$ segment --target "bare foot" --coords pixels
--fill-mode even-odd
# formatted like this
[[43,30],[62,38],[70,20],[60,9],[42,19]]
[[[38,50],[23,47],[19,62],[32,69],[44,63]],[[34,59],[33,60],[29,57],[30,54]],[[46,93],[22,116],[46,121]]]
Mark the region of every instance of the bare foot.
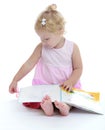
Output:
[[54,112],[54,110],[53,105],[49,96],[47,94],[43,99],[40,105],[41,105],[41,107],[44,112],[47,116],[52,116]]
[[71,107],[65,103],[56,101],[54,103],[56,107],[57,108],[58,108],[61,114],[61,115],[66,116],[68,115]]

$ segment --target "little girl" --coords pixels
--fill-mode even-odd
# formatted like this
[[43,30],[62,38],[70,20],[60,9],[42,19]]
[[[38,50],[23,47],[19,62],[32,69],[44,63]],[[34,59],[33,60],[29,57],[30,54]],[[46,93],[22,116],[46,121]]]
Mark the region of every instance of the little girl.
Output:
[[[35,24],[35,30],[38,35],[39,36],[41,41],[37,46],[30,57],[29,58],[22,66],[14,77],[9,87],[9,93],[13,93],[17,92],[17,84],[19,80],[20,80],[33,69],[36,64],[34,79],[33,77],[32,85],[51,84],[59,84],[67,91],[71,91],[72,87],[79,88],[81,87],[79,80],[82,73],[82,62],[79,49],[77,45],[73,42],[68,40],[63,36],[65,29],[65,22],[63,17],[60,12],[59,12],[55,9],[58,7],[54,4],[52,4],[44,11],[40,14]],[[66,116],[68,115],[70,110],[70,106],[64,102],[60,102],[56,101],[52,103],[51,99],[47,94],[43,99],[41,103],[37,102],[38,103],[22,103],[27,107],[36,108],[41,108],[47,116],[52,116],[54,113],[54,107],[56,107],[59,111],[61,115]]]

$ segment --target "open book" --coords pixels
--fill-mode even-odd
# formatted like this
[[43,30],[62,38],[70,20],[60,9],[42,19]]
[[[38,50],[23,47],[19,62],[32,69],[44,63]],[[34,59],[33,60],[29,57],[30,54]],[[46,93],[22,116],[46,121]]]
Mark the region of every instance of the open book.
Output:
[[70,92],[68,92],[63,89],[58,85],[34,85],[36,86],[32,86],[20,88],[18,100],[20,101],[18,102],[41,102],[43,98],[45,95],[49,95],[51,98],[52,102],[54,102],[56,100],[64,102],[70,105],[71,106],[81,109],[91,112],[99,114],[103,114],[103,113],[100,103],[100,93],[98,92],[89,92],[82,90],[78,89],[74,89]]

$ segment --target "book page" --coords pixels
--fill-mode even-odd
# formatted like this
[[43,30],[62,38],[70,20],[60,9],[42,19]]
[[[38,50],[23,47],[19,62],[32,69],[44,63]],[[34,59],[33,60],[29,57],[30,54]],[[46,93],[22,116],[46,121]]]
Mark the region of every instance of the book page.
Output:
[[59,85],[34,85],[36,86],[32,86],[21,88],[19,93],[19,97],[18,98],[19,102],[41,102],[43,98],[45,95],[49,95],[52,101],[52,102],[56,100],[60,101],[61,100],[60,97],[61,93]]
[[64,91],[62,91],[62,100],[68,104],[70,105],[78,108],[81,109],[92,112],[96,113],[103,114],[103,111],[99,101],[99,94],[97,91],[96,93],[94,92],[95,93],[83,91],[73,90],[73,92],[69,93],[68,93]]

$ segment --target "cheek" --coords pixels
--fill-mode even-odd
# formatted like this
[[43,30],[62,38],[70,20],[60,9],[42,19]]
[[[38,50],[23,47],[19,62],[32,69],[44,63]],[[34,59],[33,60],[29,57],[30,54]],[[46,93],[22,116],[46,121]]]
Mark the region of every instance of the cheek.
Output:
[[56,45],[58,45],[56,44],[60,41],[58,39],[54,39],[53,44]]

